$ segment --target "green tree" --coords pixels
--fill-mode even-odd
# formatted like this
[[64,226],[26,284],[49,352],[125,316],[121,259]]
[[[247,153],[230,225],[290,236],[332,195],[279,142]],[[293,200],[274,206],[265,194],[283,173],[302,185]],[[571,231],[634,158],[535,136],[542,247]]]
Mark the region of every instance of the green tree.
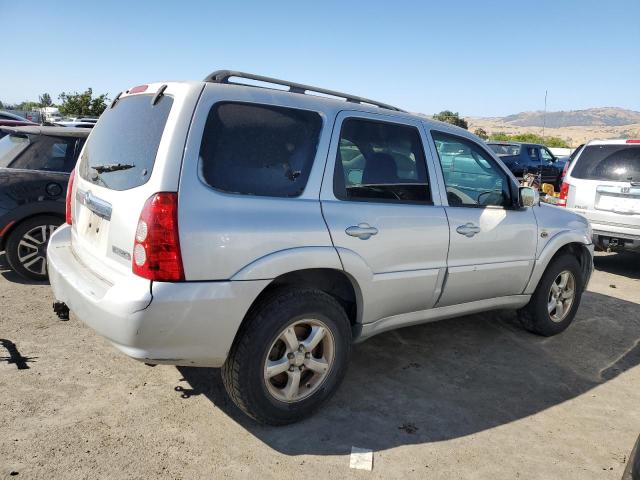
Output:
[[41,107],[51,107],[53,104],[51,97],[48,93],[43,93],[43,94],[39,96],[39,102]]
[[503,132],[497,132],[490,135],[490,140],[503,141],[513,141],[538,144],[544,145],[548,147],[566,148],[570,148],[569,142],[559,137],[543,137],[539,135],[531,133],[526,133],[513,135],[509,135]]
[[473,133],[477,136],[484,140],[487,140],[489,137],[486,131],[482,128],[476,128]]
[[14,107],[18,110],[27,111],[33,111],[40,107],[38,102],[30,101],[24,101]]
[[2,101],[0,101],[0,109],[4,109],[5,107]]
[[94,98],[92,89],[88,88],[86,91],[79,93],[78,92],[70,93],[63,92],[58,96],[62,104],[58,107],[61,115],[74,116],[99,116],[106,108],[108,99],[105,93]]
[[468,125],[466,121],[462,118],[460,118],[459,113],[446,110],[434,115],[433,114],[433,119],[444,122],[449,123],[462,128],[468,129]]

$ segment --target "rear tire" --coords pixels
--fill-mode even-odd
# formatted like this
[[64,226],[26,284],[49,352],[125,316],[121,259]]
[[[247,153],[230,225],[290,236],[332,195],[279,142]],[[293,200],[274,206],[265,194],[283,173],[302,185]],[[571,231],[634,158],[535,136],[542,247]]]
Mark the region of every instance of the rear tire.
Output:
[[518,316],[523,327],[533,333],[544,336],[552,336],[560,333],[566,329],[572,322],[579,306],[584,286],[581,267],[577,259],[572,255],[565,253],[554,259],[547,268],[539,282],[537,287],[528,304],[518,311]]
[[344,310],[334,298],[319,290],[304,288],[293,288],[275,291],[253,308],[237,336],[222,370],[222,379],[229,396],[242,411],[259,422],[274,425],[289,424],[306,418],[323,403],[334,394],[344,377],[350,356],[352,339],[350,324]]
[[6,257],[10,267],[17,273],[24,278],[41,281],[47,280],[46,250],[49,239],[54,230],[64,222],[61,218],[53,215],[38,215],[22,222],[16,226],[9,236],[5,248]]

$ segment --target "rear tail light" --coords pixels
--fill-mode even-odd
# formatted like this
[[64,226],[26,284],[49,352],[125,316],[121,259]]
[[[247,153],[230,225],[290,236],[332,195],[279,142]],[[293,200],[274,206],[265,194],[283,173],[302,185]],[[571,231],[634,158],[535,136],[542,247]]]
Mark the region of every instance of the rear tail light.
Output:
[[557,206],[559,206],[566,207],[567,203],[567,199],[569,191],[569,184],[565,182],[563,182],[559,193],[559,197],[557,202]]
[[568,162],[566,162],[562,172],[562,178],[564,178],[566,176],[570,163]]
[[163,281],[184,281],[184,274],[180,250],[177,219],[178,203],[177,194],[172,192],[161,192],[153,195],[146,201],[140,216],[135,235],[132,266],[133,273],[150,280]]
[[66,197],[66,201],[65,203],[66,209],[65,213],[66,223],[70,225],[72,224],[72,192],[74,183],[75,175],[75,169],[73,169],[70,174],[67,188]]
[[628,139],[627,138],[626,143],[631,144],[640,144],[640,139]]

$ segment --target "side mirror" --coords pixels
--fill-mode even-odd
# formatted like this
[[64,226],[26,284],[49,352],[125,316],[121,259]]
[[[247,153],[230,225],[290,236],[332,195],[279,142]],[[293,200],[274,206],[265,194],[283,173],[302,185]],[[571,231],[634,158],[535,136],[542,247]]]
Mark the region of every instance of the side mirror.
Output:
[[529,187],[519,187],[519,202],[522,207],[531,207],[540,204],[539,194],[535,188]]

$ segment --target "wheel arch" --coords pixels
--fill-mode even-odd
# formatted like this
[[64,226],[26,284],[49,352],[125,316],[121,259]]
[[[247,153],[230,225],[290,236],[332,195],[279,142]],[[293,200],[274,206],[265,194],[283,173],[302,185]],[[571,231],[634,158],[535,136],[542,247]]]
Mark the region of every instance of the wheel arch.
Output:
[[64,222],[65,218],[64,214],[60,214],[59,212],[51,211],[36,211],[18,219],[14,220],[6,230],[2,232],[2,236],[0,236],[0,251],[5,250],[8,239],[15,230],[17,228],[23,223],[36,217],[41,216],[52,216],[57,217]]
[[568,253],[576,257],[580,263],[583,275],[584,282],[583,286],[585,289],[593,269],[593,245],[586,236],[576,232],[556,236],[547,244],[536,261],[532,274],[526,287],[523,293],[528,294],[533,294],[543,274],[554,259],[563,254]]

